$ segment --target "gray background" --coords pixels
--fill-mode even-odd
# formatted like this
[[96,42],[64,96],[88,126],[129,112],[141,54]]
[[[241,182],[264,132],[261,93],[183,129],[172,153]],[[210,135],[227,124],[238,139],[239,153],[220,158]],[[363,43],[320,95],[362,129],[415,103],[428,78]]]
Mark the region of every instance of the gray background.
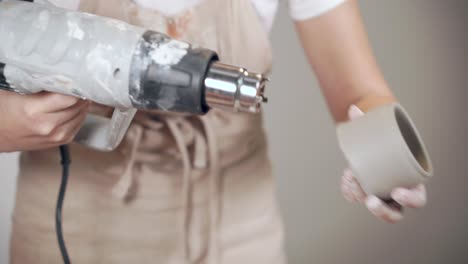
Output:
[[[338,184],[345,163],[337,147],[334,126],[327,111],[313,75],[309,69],[291,23],[287,16],[286,4],[282,2],[282,9],[271,35],[275,51],[275,68],[269,92],[271,102],[267,107],[266,121],[278,185],[279,197],[287,228],[287,250],[292,264],[318,263],[379,263],[383,264],[450,263],[468,263],[468,227],[468,193],[465,189],[468,185],[466,172],[468,168],[468,140],[463,136],[468,135],[468,129],[465,103],[468,97],[468,87],[466,81],[468,74],[468,2],[463,0],[361,0],[362,12],[378,59],[390,84],[401,101],[412,115],[427,144],[435,165],[436,175],[429,185],[429,205],[423,210],[408,213],[404,222],[396,225],[387,225],[376,220],[360,206],[350,205],[340,196]],[[8,237],[16,173],[16,154],[0,154],[0,263],[7,263]]]

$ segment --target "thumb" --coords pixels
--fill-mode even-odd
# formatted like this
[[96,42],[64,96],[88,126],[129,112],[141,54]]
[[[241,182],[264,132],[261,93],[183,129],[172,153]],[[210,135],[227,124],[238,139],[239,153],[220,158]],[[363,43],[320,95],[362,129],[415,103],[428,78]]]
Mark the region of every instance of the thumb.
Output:
[[359,108],[355,105],[354,104],[350,106],[348,110],[348,116],[350,120],[352,120],[360,117],[364,115],[364,112]]

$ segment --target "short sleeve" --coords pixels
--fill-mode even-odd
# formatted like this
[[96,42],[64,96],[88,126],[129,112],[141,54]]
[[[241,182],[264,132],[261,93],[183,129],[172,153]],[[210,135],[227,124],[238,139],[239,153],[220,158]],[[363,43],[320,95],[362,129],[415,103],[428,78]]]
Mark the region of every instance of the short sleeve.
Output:
[[341,4],[347,0],[289,0],[289,5],[291,17],[295,20],[305,20],[310,18],[315,17],[327,12]]

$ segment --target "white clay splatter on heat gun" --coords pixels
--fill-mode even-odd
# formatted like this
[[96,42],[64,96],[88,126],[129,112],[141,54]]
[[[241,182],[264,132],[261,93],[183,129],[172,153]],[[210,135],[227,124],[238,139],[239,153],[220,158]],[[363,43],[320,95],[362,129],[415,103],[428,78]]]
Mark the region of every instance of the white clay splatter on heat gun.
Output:
[[50,18],[50,15],[48,11],[41,11],[39,15],[37,20],[36,27],[37,27],[42,30],[46,30],[48,26]]
[[71,93],[73,89],[73,80],[63,75],[55,74],[57,75],[50,75],[44,74],[32,73],[28,71],[14,67],[6,67],[4,73],[7,80],[18,92],[25,93],[32,93],[41,91],[47,88],[48,91],[57,92],[62,92],[66,91]]
[[84,39],[85,33],[81,28],[78,23],[69,19],[67,22],[67,23],[69,30],[68,35],[73,38],[80,40]]
[[127,25],[124,23],[120,21],[112,19],[107,19],[106,21],[107,25],[108,25],[117,29],[121,31],[125,31],[129,29]]
[[182,59],[188,52],[189,44],[182,42],[174,40],[170,40],[169,42],[165,43],[156,44],[156,43],[152,45],[153,50],[149,54],[152,60],[157,64],[162,65],[166,65],[170,66],[178,64]]

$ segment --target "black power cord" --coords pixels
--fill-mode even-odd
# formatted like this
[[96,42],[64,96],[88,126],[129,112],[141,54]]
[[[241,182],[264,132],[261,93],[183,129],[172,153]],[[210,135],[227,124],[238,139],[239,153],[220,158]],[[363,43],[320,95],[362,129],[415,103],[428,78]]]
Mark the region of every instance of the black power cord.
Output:
[[64,264],[71,264],[70,260],[65,243],[63,235],[62,224],[62,209],[66,191],[68,181],[69,173],[69,167],[71,163],[70,154],[68,145],[61,145],[60,148],[61,161],[62,169],[62,178],[58,195],[57,203],[56,208],[56,232],[61,254],[64,262]]

